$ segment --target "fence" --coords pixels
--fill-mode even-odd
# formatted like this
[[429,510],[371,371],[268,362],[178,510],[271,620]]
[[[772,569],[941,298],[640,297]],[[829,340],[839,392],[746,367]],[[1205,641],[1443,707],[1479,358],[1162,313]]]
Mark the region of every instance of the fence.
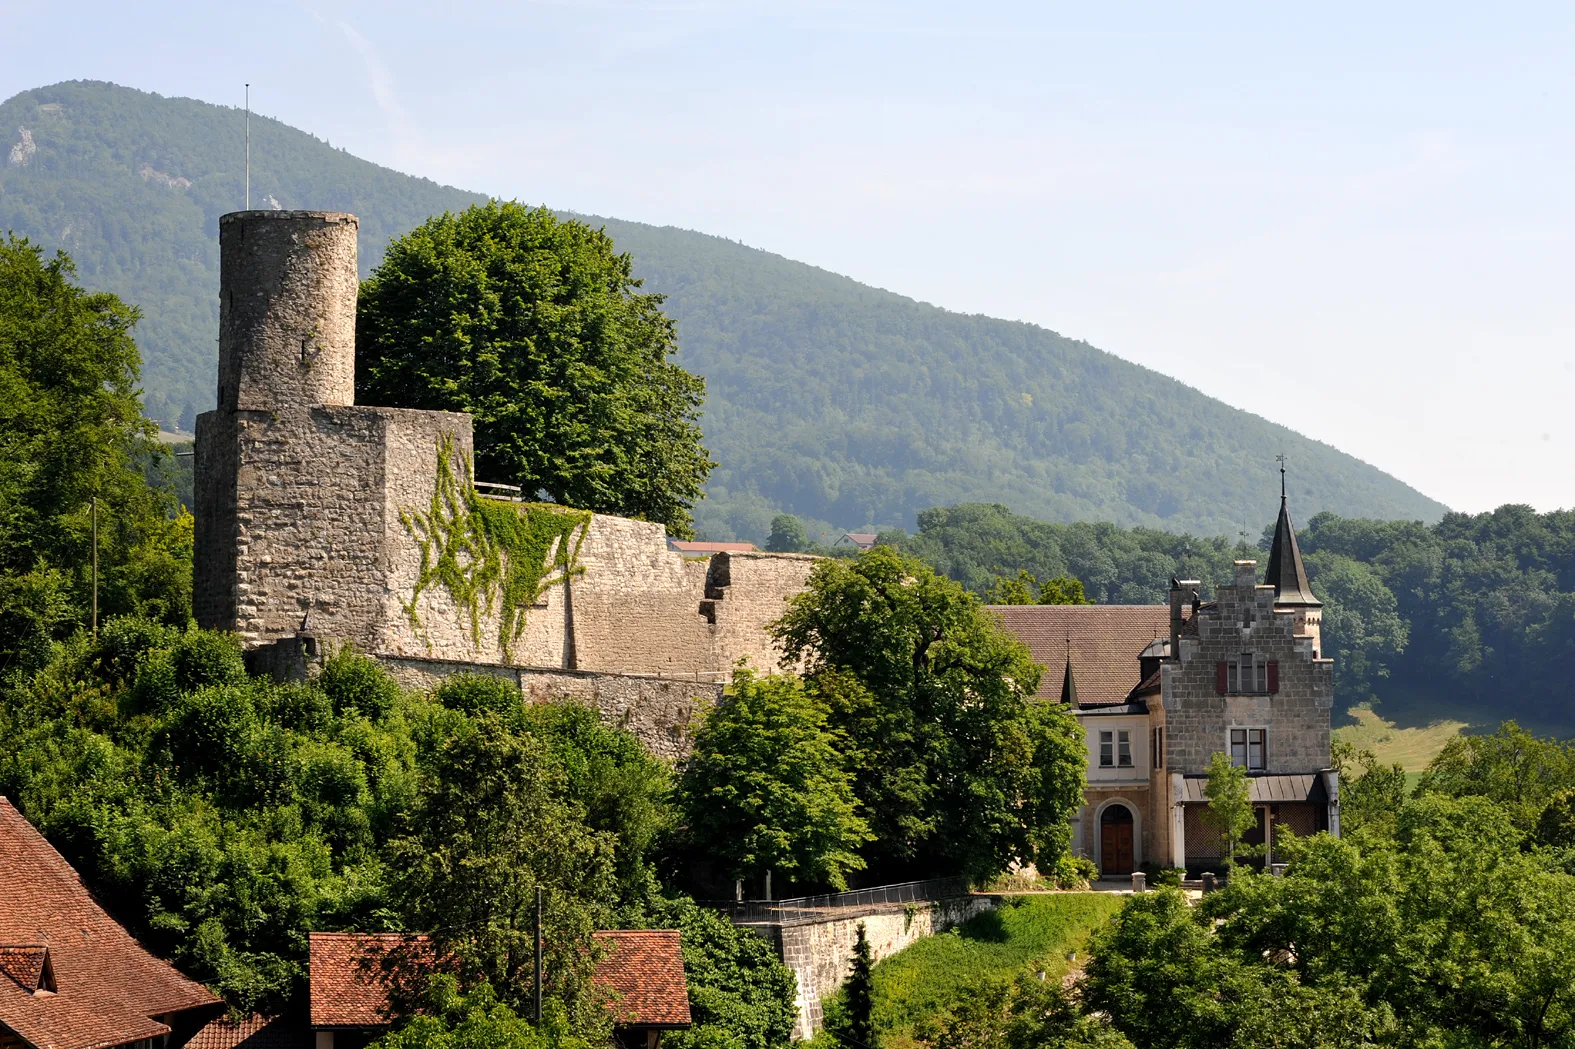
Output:
[[911,903],[926,902],[969,893],[970,885],[966,878],[956,877],[893,884],[835,894],[771,901],[714,902],[709,905],[728,915],[735,924],[790,924],[856,917],[863,913],[872,914]]

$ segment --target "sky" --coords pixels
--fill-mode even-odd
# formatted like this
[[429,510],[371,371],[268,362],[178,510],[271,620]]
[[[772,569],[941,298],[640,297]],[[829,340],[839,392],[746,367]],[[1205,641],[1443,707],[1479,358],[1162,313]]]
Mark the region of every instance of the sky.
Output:
[[67,79],[90,79],[235,105],[249,80],[253,108],[398,170],[509,199],[719,234],[947,308],[1037,323],[1157,370],[1369,461],[1460,511],[1526,502],[1544,510],[1575,505],[1575,426],[1567,425],[1575,376],[1575,5],[1335,4],[1308,5],[796,2],[546,2],[150,4],[0,0],[0,97]]

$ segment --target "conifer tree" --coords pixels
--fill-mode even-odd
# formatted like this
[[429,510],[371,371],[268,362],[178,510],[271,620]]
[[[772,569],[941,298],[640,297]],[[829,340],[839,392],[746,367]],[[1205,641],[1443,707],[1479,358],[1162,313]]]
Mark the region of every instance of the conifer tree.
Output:
[[864,923],[860,922],[857,928],[857,937],[853,952],[852,970],[842,989],[847,1019],[838,1035],[847,1049],[878,1049],[873,1019],[873,998],[872,957]]

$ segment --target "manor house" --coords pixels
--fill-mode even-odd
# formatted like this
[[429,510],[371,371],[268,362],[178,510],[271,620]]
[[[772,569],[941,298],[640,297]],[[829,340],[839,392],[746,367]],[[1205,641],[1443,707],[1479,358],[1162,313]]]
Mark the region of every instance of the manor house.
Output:
[[1171,580],[1169,606],[994,606],[1005,625],[1029,646],[1037,662],[1063,672],[1044,676],[1040,698],[1070,704],[1087,735],[1088,767],[1084,804],[1073,822],[1073,851],[1092,858],[1105,876],[1126,874],[1143,864],[1217,870],[1223,849],[1220,835],[1204,822],[1206,769],[1213,754],[1222,752],[1248,772],[1258,823],[1246,840],[1253,844],[1271,843],[1277,826],[1302,834],[1339,830],[1337,774],[1331,768],[1332,662],[1321,654],[1321,604],[1312,592],[1283,493],[1264,583],[1259,585],[1255,560],[1236,561],[1233,585],[1219,586],[1213,601],[1201,601],[1197,581]]
[[[764,671],[778,670],[780,659],[765,628],[806,583],[814,558],[734,549],[688,553],[670,549],[662,525],[565,509],[524,507],[509,486],[472,477],[473,423],[468,414],[355,404],[355,331],[358,288],[356,216],[321,212],[250,211],[220,218],[221,285],[217,408],[198,417],[195,455],[195,615],[201,626],[237,633],[253,667],[288,676],[336,645],[349,644],[381,661],[407,684],[420,686],[459,669],[497,674],[536,696],[580,698],[635,733],[655,752],[675,755],[695,704],[713,698],[741,659]],[[551,548],[533,552],[550,564],[538,590],[508,608],[508,551],[482,549],[489,537],[476,527],[501,498],[561,530]]]

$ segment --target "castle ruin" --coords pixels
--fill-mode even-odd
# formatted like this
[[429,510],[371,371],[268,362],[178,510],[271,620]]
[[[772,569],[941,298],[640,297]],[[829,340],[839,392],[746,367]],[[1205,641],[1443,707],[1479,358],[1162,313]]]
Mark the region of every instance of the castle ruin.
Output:
[[693,560],[668,549],[662,525],[603,515],[579,515],[547,555],[560,569],[511,628],[497,588],[464,606],[451,588],[431,583],[432,537],[419,526],[425,512],[474,504],[472,419],[468,414],[357,405],[354,398],[357,220],[352,214],[248,210],[220,219],[221,285],[218,405],[198,418],[195,461],[195,610],[200,626],[237,633],[253,665],[280,671],[329,647],[346,643],[382,662],[407,684],[420,685],[462,669],[505,676],[538,698],[567,696],[597,705],[606,717],[632,728],[657,752],[677,753],[694,704],[714,697],[740,659],[763,671],[779,670],[780,657],[765,628],[805,586],[814,559],[801,555],[728,552]]

